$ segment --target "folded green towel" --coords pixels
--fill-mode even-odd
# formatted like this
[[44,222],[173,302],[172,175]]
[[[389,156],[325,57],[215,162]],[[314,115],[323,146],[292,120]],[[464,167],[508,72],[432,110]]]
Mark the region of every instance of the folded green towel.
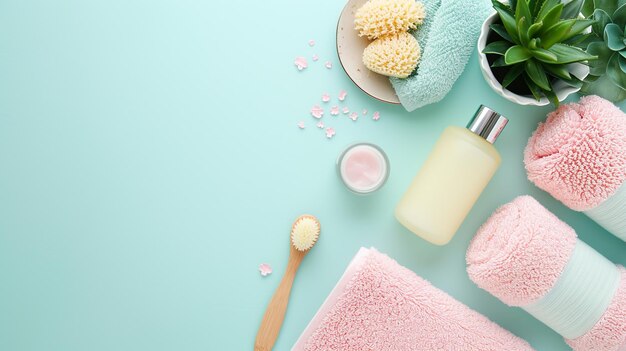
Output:
[[412,111],[420,107],[437,102],[444,98],[463,71],[476,45],[482,23],[493,10],[488,0],[421,0],[424,4],[426,11],[426,17],[424,22],[414,34],[422,49],[422,56],[416,72],[406,79],[390,78],[392,84],[402,104],[407,111]]

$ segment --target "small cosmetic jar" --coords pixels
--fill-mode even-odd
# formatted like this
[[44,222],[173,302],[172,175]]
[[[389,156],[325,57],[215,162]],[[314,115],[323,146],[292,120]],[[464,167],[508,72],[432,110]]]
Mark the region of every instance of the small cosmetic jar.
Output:
[[368,143],[358,143],[349,146],[341,153],[337,161],[337,172],[344,185],[351,191],[358,194],[368,194],[380,189],[385,183],[390,173],[389,161],[386,155],[382,149],[376,145]]

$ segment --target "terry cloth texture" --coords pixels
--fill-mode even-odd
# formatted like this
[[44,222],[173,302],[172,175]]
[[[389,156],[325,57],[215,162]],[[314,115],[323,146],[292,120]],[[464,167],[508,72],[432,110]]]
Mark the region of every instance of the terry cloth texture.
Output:
[[[581,244],[574,230],[555,216],[530,196],[522,196],[498,209],[480,228],[468,248],[466,258],[469,277],[481,288],[489,292],[510,306],[518,306],[524,308],[541,301],[559,285],[560,279],[568,267],[577,246]],[[592,321],[582,335],[565,341],[577,351],[622,351],[626,344],[626,271],[621,267],[617,268],[608,262],[609,269],[615,269],[615,287],[610,292],[603,309],[597,310],[580,309],[570,316],[580,316],[579,320],[573,318],[568,321],[571,325],[580,321],[587,321],[586,316],[597,313],[598,317]],[[598,295],[570,294],[574,299],[563,299],[557,302],[569,301],[567,305],[570,309],[589,305]],[[608,284],[595,286],[581,286],[583,293],[600,289],[611,289]],[[579,278],[606,276],[607,270],[596,274],[585,274]],[[557,317],[562,311],[554,309],[550,314]],[[594,251],[600,260],[607,260]]]
[[411,350],[479,350],[483,351],[492,350],[532,350],[529,344],[448,295],[385,255],[373,249],[361,248],[338,283],[292,349],[313,351],[354,350],[400,351]]
[[415,73],[406,79],[390,78],[392,84],[401,103],[407,111],[412,111],[420,107],[437,102],[445,97],[463,71],[472,53],[475,49],[481,26],[483,22],[493,10],[488,0],[423,0],[426,14],[424,22],[414,33],[422,50],[422,56]]

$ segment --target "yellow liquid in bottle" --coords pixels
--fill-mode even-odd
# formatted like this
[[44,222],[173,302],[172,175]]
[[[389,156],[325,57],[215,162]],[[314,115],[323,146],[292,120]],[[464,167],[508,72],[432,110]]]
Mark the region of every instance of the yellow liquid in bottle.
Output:
[[413,232],[424,239],[436,245],[445,245],[450,241],[464,220],[476,201],[495,173],[501,162],[500,155],[491,143],[465,128],[453,126],[446,128],[396,208],[395,216],[400,223]]

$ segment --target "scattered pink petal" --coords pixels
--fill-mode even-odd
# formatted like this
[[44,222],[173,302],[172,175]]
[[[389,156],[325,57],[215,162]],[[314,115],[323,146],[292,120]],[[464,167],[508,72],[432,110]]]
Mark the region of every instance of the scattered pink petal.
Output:
[[378,121],[380,117],[380,113],[377,111],[373,113],[373,115],[372,119],[376,121]]
[[332,63],[330,61],[326,61],[325,64],[325,66],[327,69],[331,69],[332,67]]
[[363,109],[362,112],[363,115],[367,115],[368,111],[367,109]]
[[350,112],[348,107],[343,107],[342,111],[343,113],[344,114],[348,114]]
[[260,264],[258,270],[259,268],[260,273],[262,276],[266,276],[272,273],[272,268],[269,264],[265,263],[261,263],[263,264]]
[[324,127],[324,123],[321,121],[317,123],[317,127],[321,129],[325,128]]
[[326,128],[325,134],[326,132],[326,137],[330,139],[331,138],[336,134],[335,130],[332,128]]
[[316,105],[312,107],[311,111],[310,111],[312,116],[319,119],[320,118],[323,116],[324,112],[324,111],[320,106]]
[[339,93],[338,99],[341,101],[344,101],[347,95],[347,92],[345,90],[341,90]]
[[302,70],[308,67],[308,64],[306,58],[299,56],[295,59],[294,63],[296,66],[298,70]]
[[324,93],[322,96],[322,98],[321,98],[323,102],[329,102],[330,100],[330,95],[328,93]]
[[301,129],[304,129],[305,127],[304,123],[305,122],[301,121],[297,123],[297,127]]
[[334,116],[338,115],[339,113],[339,107],[337,106],[332,106],[330,110],[330,114]]
[[315,40],[312,39],[308,41],[308,45],[311,47],[313,47],[315,44]]
[[312,59],[314,62],[319,60],[319,56],[315,54],[312,56]]
[[353,120],[354,121],[356,121],[358,118],[358,113],[354,112],[352,112],[349,116],[349,118]]

